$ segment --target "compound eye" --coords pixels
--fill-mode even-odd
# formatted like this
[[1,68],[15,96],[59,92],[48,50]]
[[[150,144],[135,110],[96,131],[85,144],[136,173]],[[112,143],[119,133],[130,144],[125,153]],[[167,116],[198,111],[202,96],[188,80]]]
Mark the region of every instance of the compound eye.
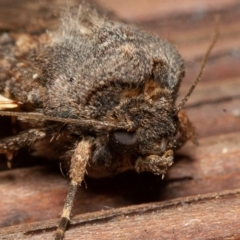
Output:
[[115,150],[119,150],[130,151],[136,149],[137,145],[137,137],[135,132],[129,132],[122,130],[117,130],[119,131],[115,131],[111,133],[110,134],[110,143],[114,148]]

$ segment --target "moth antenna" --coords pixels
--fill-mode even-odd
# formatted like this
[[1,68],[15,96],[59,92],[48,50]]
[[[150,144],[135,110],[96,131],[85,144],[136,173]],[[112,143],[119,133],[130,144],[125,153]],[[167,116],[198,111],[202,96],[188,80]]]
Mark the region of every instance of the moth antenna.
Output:
[[78,119],[64,118],[49,116],[44,115],[40,113],[24,112],[1,111],[0,111],[0,116],[11,116],[23,118],[27,120],[35,120],[37,119],[43,121],[49,121],[60,122],[69,124],[73,124],[82,126],[84,128],[91,128],[91,127],[97,130],[116,129],[125,129],[130,130],[134,127],[122,122],[118,122],[118,124],[116,125],[112,123],[101,121],[96,120]]
[[196,86],[200,80],[203,72],[206,65],[206,63],[213,48],[217,41],[219,34],[219,27],[218,29],[219,23],[219,16],[215,16],[215,29],[214,34],[212,38],[212,40],[202,60],[200,69],[196,78],[188,92],[185,96],[181,101],[175,111],[175,113],[178,113],[183,107],[189,98]]

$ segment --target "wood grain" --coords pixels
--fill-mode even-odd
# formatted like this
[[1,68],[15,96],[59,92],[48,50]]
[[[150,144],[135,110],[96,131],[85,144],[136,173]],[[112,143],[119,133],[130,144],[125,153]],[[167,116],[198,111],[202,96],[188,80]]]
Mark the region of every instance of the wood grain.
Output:
[[[105,240],[110,239],[127,239],[217,239],[239,239],[240,235],[240,225],[239,221],[240,207],[240,189],[237,190],[199,196],[178,199],[161,203],[146,204],[111,210],[99,212],[84,214],[75,218],[66,234],[66,239],[70,240],[75,239],[101,239]],[[53,235],[53,231],[57,224],[55,219],[43,222],[2,229],[0,233],[0,238],[5,239],[30,239],[34,240],[41,239],[50,239]]]

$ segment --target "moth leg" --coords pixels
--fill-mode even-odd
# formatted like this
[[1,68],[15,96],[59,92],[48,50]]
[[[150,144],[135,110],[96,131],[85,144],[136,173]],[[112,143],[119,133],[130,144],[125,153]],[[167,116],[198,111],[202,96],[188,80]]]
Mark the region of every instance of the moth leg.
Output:
[[[46,137],[46,132],[43,130],[45,129],[32,129],[25,131],[18,134],[14,136],[4,138],[0,140],[0,154],[5,154],[9,162],[12,158],[14,153],[15,152],[24,147],[28,146],[32,143],[38,140],[40,140]],[[9,163],[8,161],[8,166],[11,167],[10,161]]]
[[138,158],[138,159],[135,165],[135,168],[137,172],[142,172],[146,171],[151,172],[157,175],[163,174],[162,175],[164,176],[169,166],[171,166],[173,163],[173,151],[171,150],[167,150],[161,157],[157,155],[150,155],[144,158]]
[[177,115],[179,122],[179,129],[180,137],[177,139],[176,144],[176,148],[180,148],[186,141],[190,139],[196,144],[197,144],[196,134],[195,129],[184,111],[180,110]]
[[63,239],[66,228],[70,220],[71,211],[72,211],[73,204],[77,190],[77,188],[81,183],[83,181],[86,170],[86,167],[89,160],[91,156],[92,146],[92,138],[86,138],[79,142],[71,159],[70,172],[70,177],[71,181],[69,187],[68,193],[65,202],[58,227],[55,234],[55,240],[61,240]]

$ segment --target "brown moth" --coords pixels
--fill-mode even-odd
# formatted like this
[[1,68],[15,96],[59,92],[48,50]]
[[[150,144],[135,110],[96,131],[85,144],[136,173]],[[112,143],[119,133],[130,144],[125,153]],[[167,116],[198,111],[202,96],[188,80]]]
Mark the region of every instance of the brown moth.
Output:
[[[65,14],[57,31],[44,34],[34,41],[30,41],[27,36],[17,39],[12,39],[10,35],[2,34],[0,40],[5,39],[5,48],[14,43],[13,51],[6,51],[8,66],[1,66],[0,85],[0,107],[2,116],[16,116],[20,121],[29,122],[28,128],[25,124],[23,131],[14,136],[0,139],[0,153],[6,154],[9,159],[20,149],[27,146],[35,151],[35,154],[68,162],[70,183],[69,190],[55,237],[56,240],[62,239],[69,220],[77,187],[81,184],[86,173],[92,177],[111,176],[131,169],[141,172],[147,171],[155,174],[164,176],[167,170],[173,163],[174,151],[190,139],[194,141],[195,135],[194,129],[184,112],[181,110],[200,78],[206,61],[216,39],[212,42],[206,54],[199,74],[186,96],[176,106],[176,99],[181,81],[184,76],[184,64],[181,57],[173,45],[164,40],[133,27],[101,17],[94,11],[83,5],[78,9],[72,10]],[[18,111],[4,111],[16,107]],[[55,149],[56,143],[62,147]]]

